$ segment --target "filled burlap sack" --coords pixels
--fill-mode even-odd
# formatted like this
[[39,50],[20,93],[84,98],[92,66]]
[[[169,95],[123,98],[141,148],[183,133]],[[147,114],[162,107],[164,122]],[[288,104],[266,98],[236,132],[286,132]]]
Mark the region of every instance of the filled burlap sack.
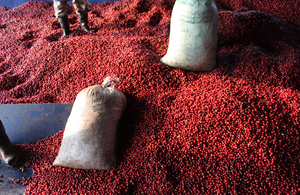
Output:
[[66,125],[60,150],[53,164],[54,166],[58,166],[82,169],[105,170],[113,168],[116,164],[115,144],[117,128],[125,108],[126,104],[126,98],[124,94],[113,87],[107,87],[99,85],[95,85],[84,89],[78,94],[74,103]]
[[216,58],[218,35],[219,20],[217,7],[214,0],[176,0],[172,12],[170,27],[169,45],[167,53],[160,61],[163,63],[172,67],[193,71],[208,71],[213,70],[216,66]]

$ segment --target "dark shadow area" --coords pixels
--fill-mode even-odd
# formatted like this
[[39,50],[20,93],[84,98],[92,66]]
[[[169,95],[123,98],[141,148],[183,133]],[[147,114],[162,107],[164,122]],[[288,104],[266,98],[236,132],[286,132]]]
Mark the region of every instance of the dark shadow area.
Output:
[[[118,129],[116,139],[116,146],[117,160],[118,164],[124,160],[125,156],[126,150],[131,149],[130,143],[133,137],[135,137],[140,134],[145,134],[150,135],[150,131],[153,133],[151,129],[155,129],[155,124],[147,124],[150,126],[141,127],[141,124],[146,124],[147,117],[153,117],[160,116],[155,112],[159,112],[159,109],[155,105],[151,104],[151,106],[147,100],[147,97],[138,98],[134,96],[129,94],[125,94],[127,99],[127,103],[126,108]],[[157,121],[163,121],[163,118],[157,118]],[[136,132],[136,129],[142,129],[142,132]],[[141,108],[146,108],[143,110],[139,109]],[[157,129],[158,132],[161,129]],[[151,99],[151,97],[148,98]]]
[[130,141],[133,136],[136,132],[134,130],[136,125],[138,125],[142,119],[141,117],[131,117],[134,116],[142,116],[142,112],[139,108],[142,106],[145,106],[145,102],[142,101],[132,95],[128,94],[124,94],[126,95],[127,102],[125,111],[121,120],[117,131],[116,140],[116,150],[117,162],[118,164],[122,161],[124,160],[124,156],[125,152],[130,146]]
[[298,79],[300,76],[300,66],[299,62],[300,54],[300,39],[298,35],[300,34],[300,28],[285,21],[281,20],[261,11],[250,10],[242,12],[223,11],[219,12],[220,17],[217,58],[217,68],[223,74],[232,77],[242,78],[258,83],[262,81],[269,85],[276,86],[281,86],[299,90],[300,86]]

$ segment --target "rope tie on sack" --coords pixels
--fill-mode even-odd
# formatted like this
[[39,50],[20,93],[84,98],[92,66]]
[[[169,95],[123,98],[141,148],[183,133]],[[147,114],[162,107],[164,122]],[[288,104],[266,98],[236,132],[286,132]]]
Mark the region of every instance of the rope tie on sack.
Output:
[[118,84],[116,83],[120,82],[119,78],[115,77],[111,77],[109,76],[105,78],[102,83],[101,86],[105,88],[107,87],[111,87],[113,88]]

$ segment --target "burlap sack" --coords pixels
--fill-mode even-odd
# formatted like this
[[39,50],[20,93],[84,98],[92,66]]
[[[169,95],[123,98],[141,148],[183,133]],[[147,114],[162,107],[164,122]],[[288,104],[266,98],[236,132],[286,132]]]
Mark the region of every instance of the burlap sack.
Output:
[[169,45],[167,53],[160,61],[163,63],[172,67],[193,71],[206,71],[213,70],[216,66],[216,57],[218,34],[218,30],[219,20],[217,7],[214,0],[176,0],[172,12],[170,28]]
[[116,133],[118,125],[126,106],[126,98],[124,94],[116,89],[111,87],[104,87],[99,85],[95,85],[84,89],[78,94],[75,101],[66,125],[61,146],[58,155],[53,164],[55,166],[83,169],[104,170],[114,168],[116,163],[115,146]]

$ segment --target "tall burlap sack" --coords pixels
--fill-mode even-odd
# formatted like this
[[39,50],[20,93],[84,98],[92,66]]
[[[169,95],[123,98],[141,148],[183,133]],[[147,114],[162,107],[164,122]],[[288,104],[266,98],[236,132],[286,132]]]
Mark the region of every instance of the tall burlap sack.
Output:
[[160,61],[163,63],[172,67],[193,71],[206,71],[213,70],[216,66],[216,57],[218,34],[218,28],[219,24],[218,11],[214,0],[176,0],[172,12],[170,27],[169,45],[167,53]]
[[58,155],[53,164],[55,166],[83,169],[98,170],[105,170],[114,168],[116,163],[115,144],[116,134],[119,122],[125,109],[126,103],[126,98],[124,94],[116,89],[111,87],[104,87],[99,85],[96,85],[83,89],[77,96],[66,124],[62,142]]

